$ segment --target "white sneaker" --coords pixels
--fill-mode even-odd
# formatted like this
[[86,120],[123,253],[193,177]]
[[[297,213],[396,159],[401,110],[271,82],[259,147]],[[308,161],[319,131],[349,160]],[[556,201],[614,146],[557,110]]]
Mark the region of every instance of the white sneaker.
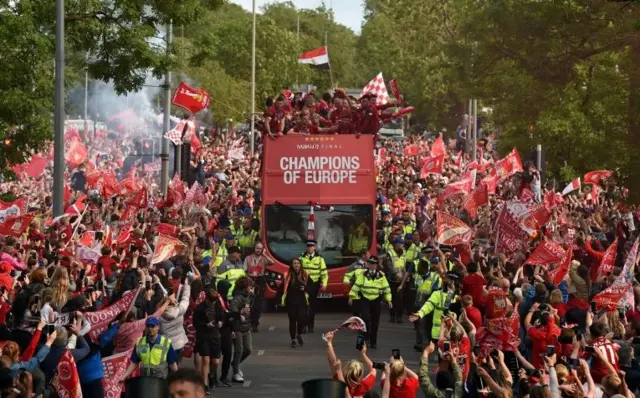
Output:
[[243,371],[240,369],[239,368],[237,373],[242,379],[244,376]]
[[239,373],[235,373],[233,376],[232,381],[236,383],[244,383],[244,381],[243,376]]

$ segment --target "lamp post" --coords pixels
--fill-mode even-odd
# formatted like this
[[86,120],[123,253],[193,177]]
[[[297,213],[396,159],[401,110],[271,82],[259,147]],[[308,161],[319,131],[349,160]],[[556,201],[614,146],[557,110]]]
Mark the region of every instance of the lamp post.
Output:
[[62,215],[64,210],[64,169],[65,165],[64,154],[64,121],[65,117],[64,102],[65,98],[64,81],[65,54],[64,47],[64,0],[56,0],[56,45],[55,68],[55,98],[54,121],[54,167],[53,190],[53,216],[56,217]]
[[252,28],[252,69],[251,92],[251,125],[250,148],[250,152],[252,159],[254,155],[255,145],[255,111],[256,79],[256,1],[254,0],[252,2],[252,15],[253,19]]

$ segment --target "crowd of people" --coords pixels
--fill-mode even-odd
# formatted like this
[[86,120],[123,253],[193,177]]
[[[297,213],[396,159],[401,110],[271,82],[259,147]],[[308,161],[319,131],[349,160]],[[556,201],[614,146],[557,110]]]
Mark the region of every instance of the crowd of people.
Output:
[[[623,203],[624,193],[605,172],[588,179],[592,187],[561,194],[542,184],[540,172],[513,152],[500,160],[492,132],[479,137],[475,158],[458,144],[464,133],[446,144],[442,136],[411,136],[402,141],[377,142],[378,181],[376,251],[362,250],[344,277],[353,311],[367,325],[361,344],[362,359],[342,364],[332,347],[333,333],[325,335],[332,377],[345,383],[348,397],[375,396],[376,370],[382,373],[382,397],[414,397],[420,388],[427,396],[448,397],[503,396],[632,397],[638,390],[640,375],[634,352],[640,341],[640,288],[635,280],[639,212]],[[160,197],[158,163],[130,160],[137,148],[133,134],[114,139],[108,134],[81,135],[67,131],[67,166],[64,216],[53,218],[51,163],[44,153],[15,168],[19,179],[1,184],[0,323],[0,388],[6,396],[70,396],[79,388],[86,398],[122,392],[125,379],[139,375],[171,380],[171,391],[182,389],[197,397],[245,380],[241,365],[252,353],[252,334],[259,331],[266,273],[273,260],[267,256],[260,239],[260,150],[251,158],[243,135],[213,129],[202,134],[192,148],[187,178],[174,177],[166,196]],[[399,115],[390,108],[403,106],[401,99],[378,107],[375,94],[356,100],[338,92],[321,96],[286,91],[267,101],[259,138],[276,140],[284,134],[376,134],[383,122]],[[304,346],[303,334],[314,331],[313,315],[308,293],[326,288],[326,267],[314,240],[306,253],[291,259],[279,301],[288,310],[291,347]],[[423,354],[417,374],[397,355],[385,363],[373,363],[366,354],[375,347],[384,304],[389,308],[390,323],[409,323],[416,331],[415,350]],[[193,356],[195,374],[181,368]],[[71,367],[74,377],[60,378]]]

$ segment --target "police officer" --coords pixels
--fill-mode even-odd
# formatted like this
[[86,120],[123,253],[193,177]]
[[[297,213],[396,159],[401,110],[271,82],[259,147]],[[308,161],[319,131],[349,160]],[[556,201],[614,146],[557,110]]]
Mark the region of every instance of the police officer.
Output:
[[405,243],[405,249],[407,261],[411,261],[412,262],[417,263],[420,258],[421,252],[421,245],[419,239],[419,234],[418,236],[418,240],[413,240],[416,234],[410,233],[411,234],[406,234],[404,239]]
[[443,315],[448,315],[450,310],[450,306],[459,301],[459,296],[457,282],[460,279],[456,273],[448,272],[443,280],[443,288],[432,293],[426,303],[415,313],[409,317],[409,322],[414,322],[432,313],[433,317],[430,338],[434,343],[438,341],[440,333],[441,319]]
[[369,250],[362,250],[358,255],[358,259],[351,264],[348,268],[345,274],[342,282],[350,288],[355,281],[355,275],[358,270],[365,269],[368,260],[370,256]]
[[234,235],[236,243],[240,247],[243,256],[249,255],[254,249],[255,245],[258,241],[258,232],[252,229],[252,219],[248,217],[244,219],[241,231]]
[[407,261],[406,254],[404,250],[404,241],[400,238],[396,238],[393,242],[393,247],[387,254],[385,268],[387,272],[389,284],[391,288],[391,292],[393,300],[393,307],[390,311],[390,322],[401,323],[402,309],[403,308],[404,294],[400,287],[404,279],[407,272]]
[[307,251],[300,256],[301,263],[304,270],[309,276],[310,280],[307,285],[307,292],[309,296],[309,311],[307,321],[307,331],[312,334],[314,330],[315,315],[317,307],[317,298],[319,291],[323,292],[326,290],[328,281],[328,274],[326,264],[324,258],[316,253],[316,244],[315,240],[309,240],[307,243]]
[[141,376],[166,379],[170,371],[178,371],[178,357],[172,346],[170,339],[159,334],[159,329],[160,323],[158,318],[154,317],[149,317],[145,323],[145,333],[137,342],[130,359],[130,363],[120,380],[121,382],[128,378],[138,367],[141,363]]
[[245,266],[241,259],[241,250],[236,246],[231,246],[228,250],[228,255],[227,257],[218,268],[217,280],[227,280],[231,286],[228,295],[228,299],[233,298],[233,291],[235,286],[235,282],[241,277],[246,276],[246,271]]
[[356,273],[355,282],[349,294],[349,302],[354,308],[354,312],[358,313],[365,322],[367,329],[365,335],[368,342],[368,346],[374,350],[377,346],[377,334],[379,325],[381,309],[381,300],[387,303],[390,310],[393,308],[391,292],[389,284],[383,272],[378,270],[378,258],[372,255],[368,260],[366,269]]
[[218,272],[218,268],[225,260],[229,255],[228,249],[234,245],[235,236],[230,232],[224,236],[224,241],[219,245],[215,256],[215,260],[213,264],[213,272],[216,273]]
[[[411,313],[419,311],[429,298],[433,292],[441,289],[442,281],[440,275],[439,258],[430,256],[434,249],[428,247],[422,248],[421,258],[418,263],[417,268],[414,272],[414,284],[415,288],[414,307]],[[418,351],[423,351],[423,340],[424,330],[430,330],[431,322],[431,317],[428,316],[424,319],[420,319],[413,322],[416,333],[416,345],[413,347]]]

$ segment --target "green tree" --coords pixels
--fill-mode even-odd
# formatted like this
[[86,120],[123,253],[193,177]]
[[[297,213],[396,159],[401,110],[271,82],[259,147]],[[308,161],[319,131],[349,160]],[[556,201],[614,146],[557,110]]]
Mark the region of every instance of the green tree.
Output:
[[[148,70],[158,77],[176,61],[166,57],[166,47],[162,42],[163,28],[171,21],[178,25],[187,25],[194,21],[205,11],[216,8],[221,4],[222,0],[153,0],[142,3],[135,0],[124,0],[117,3],[101,0],[65,1],[65,35],[67,59],[66,71],[68,85],[74,84],[86,66],[93,78],[112,82],[119,93],[136,91],[143,87]],[[9,164],[20,164],[31,153],[42,150],[52,135],[53,89],[53,74],[55,47],[55,2],[40,0],[11,1],[1,0],[0,5],[0,59],[4,68],[0,74],[0,90],[3,94],[0,103],[0,138],[4,144],[0,146],[0,170],[6,171]]]

